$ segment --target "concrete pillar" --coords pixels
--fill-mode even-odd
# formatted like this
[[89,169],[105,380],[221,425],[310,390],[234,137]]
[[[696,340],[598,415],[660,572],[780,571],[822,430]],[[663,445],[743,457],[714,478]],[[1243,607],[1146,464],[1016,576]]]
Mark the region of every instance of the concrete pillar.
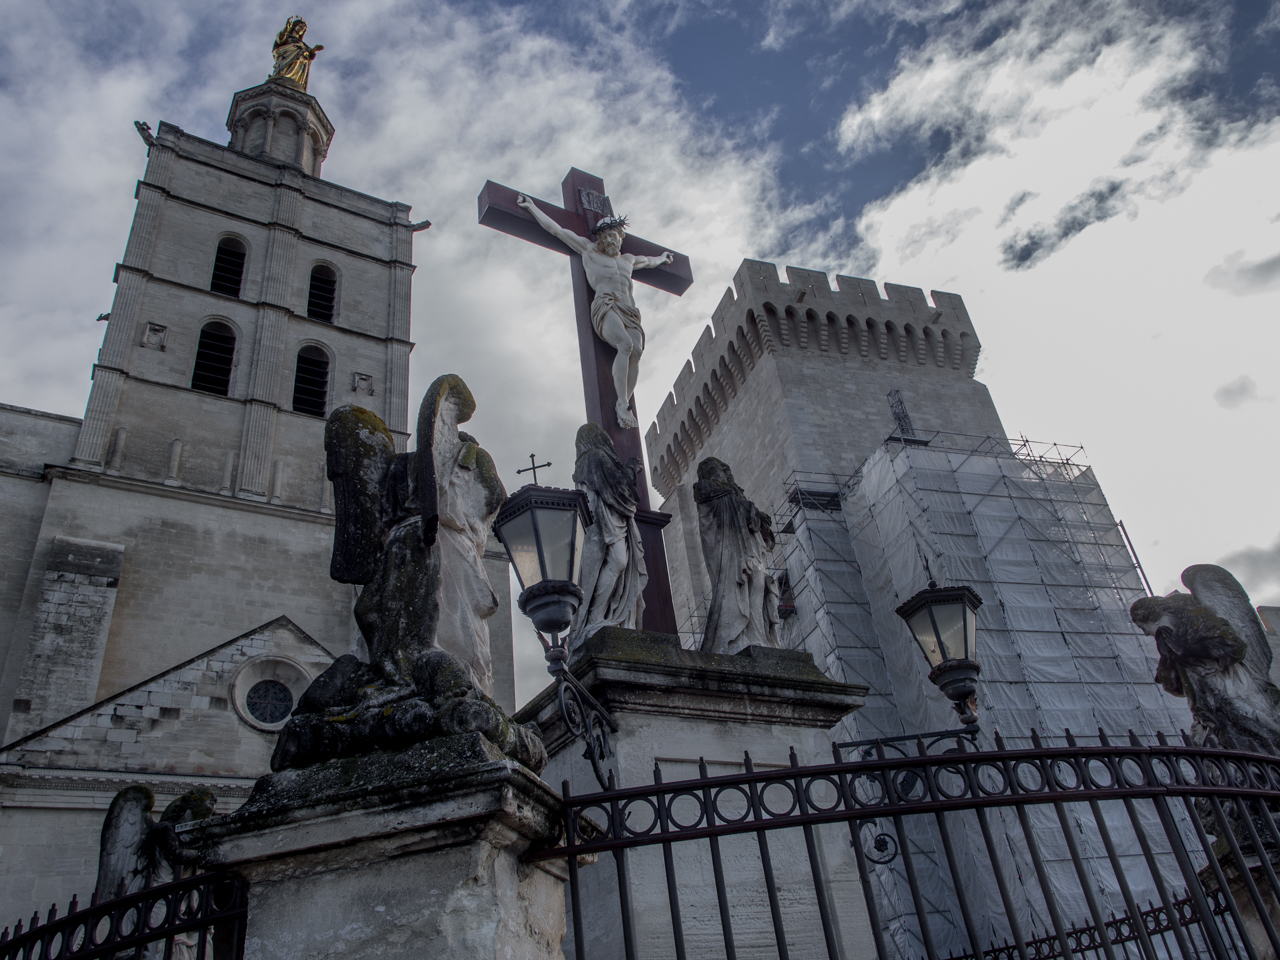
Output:
[[[867,688],[832,681],[818,670],[810,654],[752,646],[738,656],[709,655],[681,649],[675,636],[606,628],[577,650],[571,670],[621,726],[614,736],[615,758],[609,763],[623,788],[653,784],[655,761],[661,766],[664,784],[697,777],[703,759],[711,777],[744,772],[744,752],[749,752],[757,771],[788,766],[792,746],[803,766],[832,762],[830,729],[862,703]],[[780,890],[786,891],[783,917],[791,957],[827,956],[804,839],[798,830],[780,830],[768,835],[772,867]],[[874,945],[845,825],[817,827],[817,846],[843,958],[873,958]],[[753,833],[721,839],[737,948],[772,955],[774,936],[757,837]],[[705,840],[672,845],[688,956],[724,956],[710,850]],[[660,845],[628,850],[626,867],[639,956],[675,955],[662,849]],[[618,872],[612,854],[601,854],[598,864],[582,871],[586,955],[594,960],[621,960],[625,956],[619,907]],[[552,685],[515,715],[517,722],[537,721],[551,759],[542,777],[551,784],[568,780],[574,795],[600,792],[579,740],[569,740]]]
[[560,960],[565,926],[563,878],[553,863],[543,867],[521,866],[519,856],[533,843],[549,838],[562,814],[559,796],[528,770],[503,755],[478,733],[431,740],[397,753],[381,752],[262,777],[245,805],[233,814],[201,822],[182,832],[185,840],[202,850],[207,864],[230,868],[250,881],[245,960],[290,960],[339,955],[351,960],[431,957],[435,960]]

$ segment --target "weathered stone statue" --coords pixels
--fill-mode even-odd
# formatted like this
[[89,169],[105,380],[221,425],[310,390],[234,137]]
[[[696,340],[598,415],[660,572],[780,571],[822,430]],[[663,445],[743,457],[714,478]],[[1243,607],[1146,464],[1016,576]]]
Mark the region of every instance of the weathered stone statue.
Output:
[[1155,679],[1171,694],[1186,697],[1195,721],[1191,734],[1197,744],[1280,755],[1280,691],[1269,679],[1272,654],[1260,622],[1244,589],[1227,570],[1215,565],[1195,565],[1183,571],[1182,580],[1192,593],[1175,592],[1165,597],[1145,597],[1132,604],[1131,617],[1137,626],[1155,639],[1160,658]]
[[475,401],[463,380],[448,374],[430,385],[419,412],[417,451],[397,455],[390,432],[377,416],[360,407],[343,406],[331,414],[324,433],[328,476],[334,485],[335,527],[331,578],[364,586],[353,612],[371,658],[367,664],[350,654],[340,658],[308,687],[280,735],[271,762],[275,772],[380,749],[399,749],[441,735],[477,732],[536,772],[545,764],[545,751],[535,732],[510,722],[490,696],[491,673],[486,620],[498,606],[482,566],[483,538],[505,495],[489,455],[456,427],[474,414]]
[[617,351],[612,370],[617,400],[615,412],[619,426],[626,430],[639,425],[628,408],[638,377],[639,362],[645,346],[645,336],[639,311],[634,300],[632,274],[635,269],[653,268],[673,261],[674,255],[668,251],[656,258],[621,253],[628,218],[607,218],[595,223],[590,240],[559,226],[524,195],[519,195],[517,204],[530,213],[541,227],[580,255],[588,281],[594,293],[591,305],[591,321],[596,334]]
[[111,803],[101,831],[99,864],[95,892],[99,901],[110,899],[175,879],[181,868],[196,861],[197,855],[180,844],[174,830],[178,824],[207,818],[213,814],[217,798],[208,790],[196,788],[173,800],[166,808],[158,824],[151,818],[155,797],[148,787],[137,785],[120,790]]
[[702,552],[712,583],[712,596],[701,646],[702,652],[736,654],[751,645],[778,647],[778,583],[767,567],[767,558],[774,545],[771,518],[756,507],[734,481],[729,466],[716,458],[706,458],[698,464],[698,480],[692,489],[698,506]]
[[281,79],[292,83],[305,92],[308,86],[310,65],[318,52],[324,49],[323,45],[309,46],[302,40],[307,30],[307,23],[300,17],[290,17],[276,38],[273,47],[274,66],[269,79]]
[[418,430],[420,449],[424,443],[431,455],[420,459],[420,483],[427,483],[422,467],[432,467],[438,517],[441,589],[437,642],[441,648],[462,660],[469,668],[472,682],[486,695],[492,696],[492,667],[487,619],[497,613],[498,601],[484,568],[483,553],[494,518],[507,497],[491,456],[477,444],[474,437],[458,430],[458,424],[470,420],[476,404],[467,386],[456,375],[438,378],[427,394],[419,411]]
[[617,454],[612,440],[600,425],[588,422],[579,429],[576,439],[576,461],[573,479],[578,489],[586,493],[594,522],[585,531],[580,585],[585,595],[570,629],[566,644],[571,651],[603,627],[639,628],[644,608],[643,592],[648,580],[640,534],[635,518],[637,509],[636,476],[644,467],[636,457],[624,466]]

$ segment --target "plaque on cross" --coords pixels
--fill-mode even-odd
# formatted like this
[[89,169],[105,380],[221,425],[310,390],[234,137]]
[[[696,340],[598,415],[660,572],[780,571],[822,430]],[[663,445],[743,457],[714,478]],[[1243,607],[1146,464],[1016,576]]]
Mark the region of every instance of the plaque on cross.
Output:
[[[588,281],[588,269],[583,263],[583,247],[597,225],[616,217],[601,179],[574,168],[562,182],[563,207],[530,197],[532,203],[553,226],[543,225],[527,207],[520,204],[520,192],[488,180],[478,197],[479,223],[570,256],[571,273],[587,419],[602,426],[613,441],[617,453],[624,463],[634,456],[643,460],[643,446],[632,396],[619,401],[615,365],[617,350],[597,334],[597,326],[612,321],[597,303],[593,322],[593,301],[596,295]],[[650,510],[646,476],[637,476],[638,515],[649,578],[645,594],[644,629],[668,633],[677,632],[661,532],[670,516]],[[628,234],[622,238],[620,254],[630,254],[635,266],[627,282],[635,280],[680,296],[693,283],[688,257],[667,251],[655,243]],[[575,249],[552,232],[552,227],[568,233]],[[618,421],[627,410],[634,425],[623,425]],[[632,327],[639,329],[638,313]]]

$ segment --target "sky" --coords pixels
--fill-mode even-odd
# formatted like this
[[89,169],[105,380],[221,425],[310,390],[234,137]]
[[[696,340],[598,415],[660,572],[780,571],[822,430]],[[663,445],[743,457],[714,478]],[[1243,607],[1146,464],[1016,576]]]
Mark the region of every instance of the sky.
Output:
[[[509,490],[531,451],[554,463],[541,482],[570,486],[575,428],[584,420],[567,264],[560,255],[477,226],[475,196],[488,178],[554,201],[570,166],[598,174],[638,234],[690,256],[696,283],[680,298],[643,286],[637,293],[649,337],[636,402],[647,427],[743,257],[962,294],[984,347],[976,376],[988,385],[1010,435],[1082,446],[1158,593],[1177,589],[1180,570],[1193,563],[1222,562],[1260,603],[1280,603],[1280,441],[1275,434],[1280,368],[1280,3],[1122,0],[740,0],[568,2],[255,2],[0,2],[0,328],[0,401],[80,417],[125,240],[147,152],[132,123],[165,121],[222,143],[231,95],[266,78],[273,35],[293,13],[309,20],[308,42],[323,44],[309,87],[337,128],[323,177],[413,207],[413,218],[434,221],[415,241],[411,400],[443,372],[462,374],[480,405],[469,429],[494,456]],[[543,685],[540,650],[517,613],[519,700]]]

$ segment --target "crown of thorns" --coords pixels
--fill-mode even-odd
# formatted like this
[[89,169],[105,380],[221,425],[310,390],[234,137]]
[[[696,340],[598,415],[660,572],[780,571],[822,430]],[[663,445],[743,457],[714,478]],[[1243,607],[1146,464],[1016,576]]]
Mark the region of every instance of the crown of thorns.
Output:
[[628,224],[628,219],[625,215],[621,217],[611,217],[600,220],[591,228],[591,233],[593,237],[605,230],[610,229],[625,231]]

